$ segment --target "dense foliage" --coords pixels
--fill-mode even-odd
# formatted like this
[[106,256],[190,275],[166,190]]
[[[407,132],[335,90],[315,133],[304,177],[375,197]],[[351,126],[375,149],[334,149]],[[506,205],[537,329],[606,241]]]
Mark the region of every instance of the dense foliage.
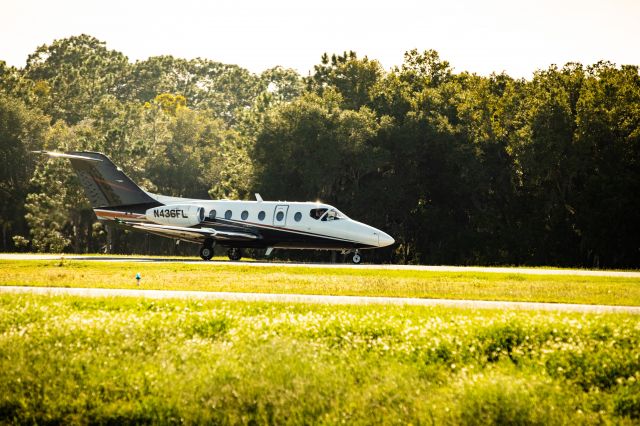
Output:
[[433,51],[407,51],[403,64],[387,71],[376,61],[349,53],[324,57],[307,78],[279,66],[256,75],[239,67],[202,59],[186,60],[163,55],[134,63],[94,38],[83,34],[39,47],[20,70],[0,62],[0,216],[2,251],[25,247],[42,251],[158,251],[173,246],[166,241],[142,239],[98,225],[68,165],[28,154],[32,149],[95,150],[108,154],[135,180],[149,190],[180,196],[247,198],[259,191],[265,199],[317,200],[334,204],[350,216],[388,231],[398,244],[371,254],[380,261],[474,264],[533,264],[640,267],[640,78],[638,67],[600,62],[589,67],[573,63],[536,72],[530,81],[497,74],[486,77],[455,71]]

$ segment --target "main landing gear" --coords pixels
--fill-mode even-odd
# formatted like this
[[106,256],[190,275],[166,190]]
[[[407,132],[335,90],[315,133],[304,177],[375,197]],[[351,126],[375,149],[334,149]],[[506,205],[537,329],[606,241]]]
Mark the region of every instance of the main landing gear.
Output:
[[213,250],[215,243],[213,240],[209,239],[204,241],[204,243],[199,252],[201,258],[206,261],[210,260],[213,256],[214,250]]
[[242,253],[241,249],[237,248],[230,248],[227,253],[230,260],[235,261],[239,261],[242,257]]
[[[206,239],[199,251],[200,256],[203,260],[207,261],[212,259],[214,253],[215,241],[211,239]],[[227,253],[230,260],[235,261],[239,261],[242,257],[242,253],[241,249],[237,248],[230,248]]]

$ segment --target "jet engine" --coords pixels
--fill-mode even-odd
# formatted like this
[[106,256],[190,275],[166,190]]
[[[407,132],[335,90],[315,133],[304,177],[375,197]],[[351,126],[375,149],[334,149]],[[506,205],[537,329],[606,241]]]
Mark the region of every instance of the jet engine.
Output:
[[147,220],[158,224],[178,226],[189,227],[199,224],[204,220],[204,208],[202,207],[186,204],[188,205],[166,205],[148,209],[145,214]]

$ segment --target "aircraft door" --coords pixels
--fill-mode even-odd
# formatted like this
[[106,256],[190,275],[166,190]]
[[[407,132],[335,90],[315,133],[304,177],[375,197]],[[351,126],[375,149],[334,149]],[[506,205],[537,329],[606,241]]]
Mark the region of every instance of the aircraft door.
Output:
[[285,205],[277,205],[274,210],[273,223],[274,226],[278,226],[282,227],[286,226],[286,222],[288,209],[289,206]]

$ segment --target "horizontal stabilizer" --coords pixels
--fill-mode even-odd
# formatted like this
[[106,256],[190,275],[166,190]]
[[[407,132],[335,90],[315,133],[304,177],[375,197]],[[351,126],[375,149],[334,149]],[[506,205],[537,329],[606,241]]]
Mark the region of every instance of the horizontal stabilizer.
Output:
[[51,156],[49,157],[64,158],[91,161],[103,161],[98,158],[93,158],[85,156],[58,152],[51,151],[47,151],[41,150],[43,151],[30,151],[33,153],[41,154]]

